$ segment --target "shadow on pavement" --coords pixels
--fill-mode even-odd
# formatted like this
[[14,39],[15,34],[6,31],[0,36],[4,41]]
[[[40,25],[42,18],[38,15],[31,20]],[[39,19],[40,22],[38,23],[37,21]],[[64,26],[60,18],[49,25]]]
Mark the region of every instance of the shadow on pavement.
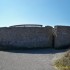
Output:
[[63,52],[67,51],[67,49],[61,49],[59,50],[55,49],[50,49],[45,48],[41,49],[17,49],[19,50],[15,49],[16,50],[12,49],[7,49],[9,50],[5,49],[0,49],[0,51],[12,53],[20,53],[24,54],[22,53],[33,54],[53,54]]

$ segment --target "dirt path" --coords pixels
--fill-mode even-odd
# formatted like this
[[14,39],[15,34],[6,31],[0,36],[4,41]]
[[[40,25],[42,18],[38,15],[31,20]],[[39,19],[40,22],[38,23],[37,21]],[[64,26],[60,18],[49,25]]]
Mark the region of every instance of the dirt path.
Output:
[[60,50],[59,52],[59,50],[47,49],[42,49],[44,50],[40,49],[38,50],[30,50],[16,51],[17,50],[11,51],[0,51],[0,70],[55,70],[52,65],[53,58],[54,60],[56,56],[64,52],[64,50]]

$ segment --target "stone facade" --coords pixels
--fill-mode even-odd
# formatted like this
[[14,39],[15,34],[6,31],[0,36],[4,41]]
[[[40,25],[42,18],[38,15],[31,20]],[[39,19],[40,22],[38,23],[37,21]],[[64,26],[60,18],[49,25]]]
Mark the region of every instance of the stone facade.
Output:
[[0,28],[0,46],[1,44],[0,49],[1,47],[4,48],[44,48],[44,47],[48,48],[52,47],[57,48],[66,48],[70,46],[70,26],[55,26],[54,28],[50,26],[46,26],[44,27],[4,27]]
[[66,48],[70,46],[70,26],[55,26],[54,29],[54,47],[57,48]]
[[6,27],[0,28],[0,45],[4,46],[3,47],[7,46],[12,47],[14,46],[15,47],[30,48],[44,47],[52,47],[52,29],[54,29],[50,26],[46,26],[48,27]]

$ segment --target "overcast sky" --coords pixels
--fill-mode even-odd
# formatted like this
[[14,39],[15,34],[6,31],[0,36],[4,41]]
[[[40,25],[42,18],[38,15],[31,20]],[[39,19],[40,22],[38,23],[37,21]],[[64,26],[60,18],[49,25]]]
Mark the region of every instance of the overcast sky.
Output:
[[46,25],[52,25],[50,26],[59,25],[70,25],[70,0],[0,0],[0,27],[1,27],[19,24],[41,24],[45,26]]

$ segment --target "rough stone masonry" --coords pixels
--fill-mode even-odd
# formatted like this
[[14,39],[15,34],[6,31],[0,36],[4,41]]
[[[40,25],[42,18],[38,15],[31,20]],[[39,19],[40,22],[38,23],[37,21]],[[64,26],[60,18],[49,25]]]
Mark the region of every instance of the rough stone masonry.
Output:
[[70,45],[70,26],[55,26],[54,29],[54,47],[57,48],[68,48]]
[[45,48],[49,47],[50,49],[50,47],[59,48],[65,47],[70,45],[70,26],[55,26],[54,28],[50,26],[46,26],[44,27],[1,27],[0,30],[0,46],[1,44],[0,48],[42,48],[47,47]]
[[5,28],[7,27],[1,28],[0,29],[0,43],[4,48],[5,46],[8,47],[6,46],[12,47],[10,46],[14,47],[12,46],[16,47],[20,47],[29,48],[44,47],[52,47],[52,30],[53,28],[49,26],[47,27],[13,27]]

